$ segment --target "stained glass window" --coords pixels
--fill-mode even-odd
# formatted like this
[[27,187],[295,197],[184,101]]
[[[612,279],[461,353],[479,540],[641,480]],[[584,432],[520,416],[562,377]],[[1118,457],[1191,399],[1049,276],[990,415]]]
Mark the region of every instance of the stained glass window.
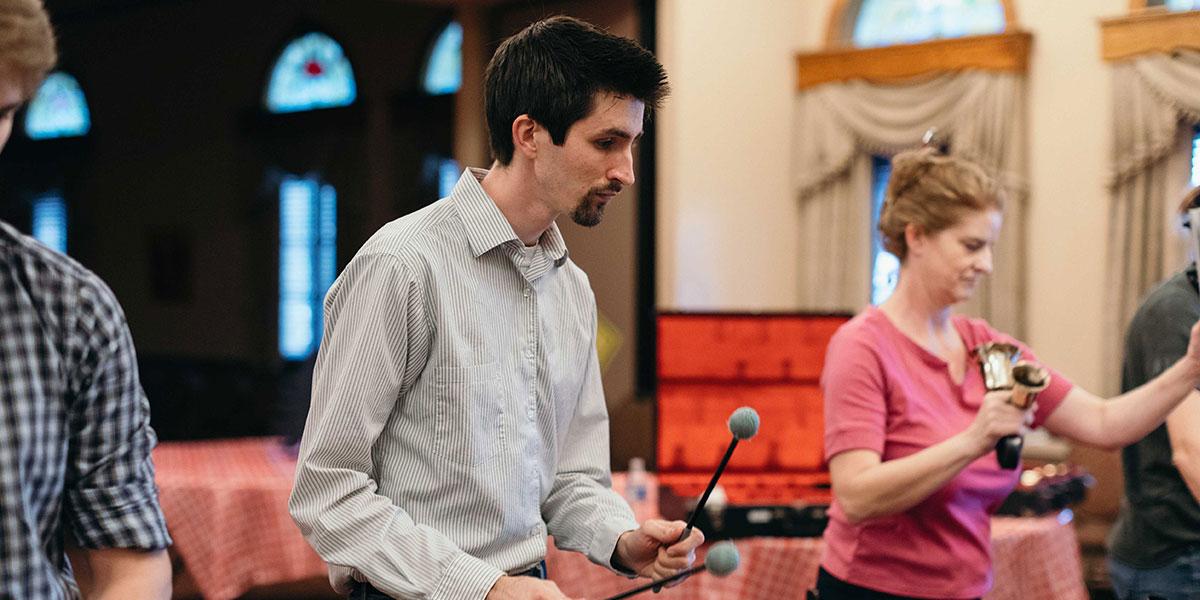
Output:
[[463,30],[460,24],[456,22],[451,22],[442,31],[434,43],[424,70],[423,85],[426,92],[431,95],[438,95],[455,93],[460,89],[462,82],[462,52]]
[[266,108],[275,113],[287,113],[350,105],[356,98],[356,85],[352,67],[339,44],[327,35],[315,32],[301,36],[288,44],[273,67],[266,93]]
[[853,31],[854,45],[861,47],[873,47],[917,42],[932,39],[998,33],[1005,30],[1005,13],[1003,4],[998,0],[862,0]]
[[878,305],[885,301],[893,292],[898,282],[900,262],[896,256],[884,249],[878,226],[888,181],[891,173],[891,164],[889,158],[876,156],[872,162],[872,192],[871,196],[872,216],[871,238],[872,242],[871,285],[871,304]]
[[67,218],[65,202],[61,194],[54,192],[48,192],[35,198],[33,202],[31,231],[34,237],[48,247],[60,253],[66,253],[67,241]]
[[322,299],[336,276],[336,190],[313,176],[304,177],[286,176],[280,186],[279,313],[279,350],[282,357],[289,360],[305,360],[317,349],[322,331]]
[[25,120],[25,130],[28,137],[35,140],[82,136],[90,130],[90,113],[83,93],[75,78],[65,72],[54,72],[49,75],[38,89],[29,105]]

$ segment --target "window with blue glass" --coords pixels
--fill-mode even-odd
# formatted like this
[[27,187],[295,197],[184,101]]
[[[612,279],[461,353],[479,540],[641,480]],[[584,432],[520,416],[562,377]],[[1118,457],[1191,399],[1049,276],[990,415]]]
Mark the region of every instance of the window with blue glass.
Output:
[[1200,127],[1197,127],[1194,132],[1192,143],[1191,182],[1193,186],[1200,186]]
[[34,198],[32,206],[32,216],[31,231],[33,237],[48,247],[60,253],[66,253],[67,245],[67,215],[65,202],[61,194],[57,192],[47,192]]
[[356,83],[352,67],[341,46],[329,36],[313,31],[298,38],[288,44],[273,67],[267,89],[265,103],[268,110],[274,113],[288,113],[351,105],[356,99]]
[[88,133],[91,123],[90,114],[83,91],[75,78],[64,72],[54,72],[47,76],[36,92],[27,109],[25,120],[25,131],[27,136],[34,140],[82,136]]
[[1164,6],[1171,11],[1181,11],[1200,10],[1200,0],[1147,0],[1146,7]]
[[1005,31],[1006,21],[1004,6],[1000,0],[861,0],[853,30],[853,43],[860,47],[874,47],[918,42],[933,39],[999,33]]
[[425,92],[431,95],[440,95],[456,93],[462,86],[462,53],[463,29],[459,23],[451,22],[442,31],[434,42],[424,69],[423,86]]
[[280,227],[279,268],[279,353],[286,360],[306,360],[317,350],[322,330],[322,303],[324,295],[336,277],[337,198],[335,189],[314,176],[286,176],[280,185],[279,210]]
[[430,154],[425,157],[422,167],[422,179],[430,189],[436,188],[437,199],[449,197],[461,174],[460,166],[455,159],[437,154]]
[[872,251],[871,256],[871,304],[878,305],[885,301],[893,292],[898,282],[900,263],[899,259],[884,248],[879,227],[879,221],[891,172],[891,163],[888,158],[876,156],[872,160],[871,209],[872,209],[871,236]]

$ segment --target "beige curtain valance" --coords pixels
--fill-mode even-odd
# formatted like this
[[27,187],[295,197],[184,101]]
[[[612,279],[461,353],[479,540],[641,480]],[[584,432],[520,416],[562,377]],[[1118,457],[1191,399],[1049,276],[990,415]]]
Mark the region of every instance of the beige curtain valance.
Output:
[[793,183],[801,214],[801,308],[808,310],[857,310],[868,302],[871,228],[870,196],[871,156],[888,156],[919,144],[924,133],[933,126],[949,140],[951,153],[976,162],[1000,180],[1011,195],[998,248],[995,273],[963,311],[985,317],[999,328],[1020,336],[1023,325],[1024,282],[1022,261],[1023,211],[1026,196],[1024,78],[1020,73],[963,70],[894,85],[857,81],[829,83],[800,91],[795,101],[793,153]]

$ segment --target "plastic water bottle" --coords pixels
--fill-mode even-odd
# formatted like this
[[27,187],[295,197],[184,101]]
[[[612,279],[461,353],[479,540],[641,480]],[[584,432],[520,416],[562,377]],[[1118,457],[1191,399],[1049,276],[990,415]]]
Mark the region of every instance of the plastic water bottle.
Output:
[[640,522],[647,519],[650,511],[649,500],[648,478],[645,468],[645,460],[639,457],[635,457],[630,459],[626,476],[624,494],[625,498],[633,510],[636,519]]

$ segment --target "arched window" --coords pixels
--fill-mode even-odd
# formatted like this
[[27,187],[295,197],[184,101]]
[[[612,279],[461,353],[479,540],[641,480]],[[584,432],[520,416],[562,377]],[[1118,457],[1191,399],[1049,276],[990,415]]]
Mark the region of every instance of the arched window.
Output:
[[356,99],[356,84],[352,67],[339,44],[327,35],[313,31],[296,39],[286,46],[272,69],[265,97],[266,108],[272,113],[288,113],[351,105]]
[[54,72],[49,75],[38,89],[28,107],[25,120],[26,135],[32,140],[84,136],[90,129],[90,114],[84,94],[75,78],[65,72]]
[[336,276],[336,237],[337,229],[336,190],[315,176],[298,177],[288,175],[282,181],[279,194],[280,238],[279,261],[279,353],[286,360],[304,360],[310,357],[318,346],[322,330],[322,299]]
[[1005,9],[1000,0],[862,0],[854,22],[853,31],[853,45],[860,47],[874,47],[910,43],[933,39],[997,33],[1004,31],[1006,26]]
[[[312,356],[319,343],[323,325],[321,301],[336,276],[337,191],[317,173],[302,176],[290,175],[283,177],[279,187],[279,263],[278,348],[284,360],[305,360]],[[271,113],[294,113],[351,105],[357,98],[357,88],[352,66],[338,43],[324,33],[312,32],[301,36],[286,45],[272,69],[266,91],[265,106]]]
[[423,71],[422,84],[425,92],[431,95],[439,95],[456,93],[462,85],[462,54],[463,30],[460,24],[452,21],[442,31],[436,39],[430,51]]

